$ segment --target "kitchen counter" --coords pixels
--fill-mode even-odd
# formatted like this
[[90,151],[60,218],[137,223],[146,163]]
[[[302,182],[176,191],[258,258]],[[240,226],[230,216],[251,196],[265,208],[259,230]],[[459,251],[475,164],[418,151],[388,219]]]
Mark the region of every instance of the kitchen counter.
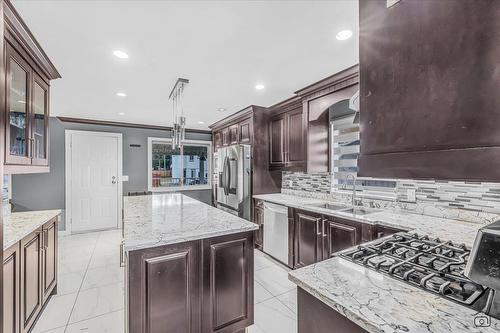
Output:
[[3,217],[4,238],[3,247],[4,251],[14,244],[18,242],[22,239],[41,226],[55,217],[61,214],[61,210],[44,210],[42,211],[34,211],[14,213],[8,214]]
[[179,193],[166,193],[141,196],[124,197],[124,251],[130,251],[183,242],[256,230],[259,227],[255,224],[186,196]]
[[335,257],[294,271],[289,272],[289,279],[303,289],[350,320],[369,332],[380,333],[408,332],[412,333],[429,332],[435,333],[478,332],[500,332],[500,321],[493,319],[490,328],[475,328],[474,323],[474,316],[476,312],[466,307],[447,300],[439,296],[412,286],[339,257]]
[[[477,231],[484,225],[481,224],[416,214],[401,210],[381,209],[374,209],[374,212],[366,215],[356,215],[351,213],[331,210],[314,206],[328,201],[324,200],[297,196],[279,193],[274,194],[256,195],[253,198],[261,200],[318,213],[346,218],[363,223],[376,224],[401,229],[408,231],[415,232],[421,235],[428,235],[432,238],[438,238],[445,241],[450,240],[458,244],[464,244],[469,247],[473,245]],[[449,228],[452,224],[453,228]]]

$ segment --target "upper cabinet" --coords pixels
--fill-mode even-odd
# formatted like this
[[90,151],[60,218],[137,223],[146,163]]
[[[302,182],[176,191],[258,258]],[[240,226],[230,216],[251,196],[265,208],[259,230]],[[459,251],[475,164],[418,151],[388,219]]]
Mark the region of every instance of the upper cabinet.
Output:
[[[360,102],[361,154],[358,163],[360,176],[401,178],[494,181],[500,181],[500,137],[498,127],[500,120],[500,77],[498,73],[498,60],[500,56],[500,29],[496,28],[500,19],[500,2],[493,0],[434,1],[404,0],[387,9],[386,1],[360,0]],[[467,29],[463,24],[457,17],[467,18]]]
[[4,149],[5,159],[4,173],[18,173],[49,172],[49,83],[51,79],[60,78],[59,74],[25,24],[14,9],[9,1],[2,1],[5,28],[3,32],[4,64],[5,77],[3,77],[5,90],[4,117],[3,121],[5,128],[5,145]]
[[293,98],[277,105],[271,108],[271,117],[269,123],[269,167],[272,169],[279,169],[301,171],[305,171],[305,130],[302,103],[297,98]]

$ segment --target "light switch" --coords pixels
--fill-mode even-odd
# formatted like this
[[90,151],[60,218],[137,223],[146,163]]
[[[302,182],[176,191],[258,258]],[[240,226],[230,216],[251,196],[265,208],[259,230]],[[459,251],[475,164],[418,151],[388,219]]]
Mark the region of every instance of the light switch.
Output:
[[416,190],[414,189],[408,189],[407,192],[407,198],[409,202],[416,202]]
[[129,176],[127,175],[122,175],[122,181],[125,182],[129,180]]

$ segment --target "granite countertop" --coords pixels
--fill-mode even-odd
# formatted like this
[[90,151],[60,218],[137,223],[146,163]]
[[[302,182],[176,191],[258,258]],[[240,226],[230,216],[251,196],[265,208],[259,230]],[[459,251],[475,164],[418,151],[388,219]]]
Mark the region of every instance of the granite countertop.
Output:
[[177,243],[237,233],[257,230],[259,226],[255,224],[179,193],[166,193],[141,196],[124,197],[124,251],[132,251],[152,247]]
[[3,246],[3,250],[5,250],[11,246],[18,242],[39,227],[57,216],[61,214],[61,210],[44,210],[42,211],[35,211],[14,213],[8,214],[3,216],[4,239]]
[[412,286],[339,257],[334,257],[327,260],[293,271],[289,272],[289,279],[303,289],[369,332],[378,333],[401,333],[405,332],[416,333],[426,332],[437,333],[451,333],[460,332],[483,333],[500,331],[500,320],[493,319],[490,328],[475,328],[474,323],[475,311],[459,304],[452,302],[432,293]]
[[[473,245],[477,231],[483,226],[482,224],[429,216],[412,213],[401,210],[381,209],[374,209],[374,212],[366,215],[357,215],[345,212],[331,210],[314,206],[328,201],[323,200],[278,193],[273,194],[255,195],[254,198],[295,208],[351,219],[362,223],[375,224],[402,229],[408,231],[415,232],[421,235],[428,235],[432,238],[438,238],[445,241],[450,240],[458,244],[464,244],[469,247]],[[449,227],[453,224],[453,228]]]

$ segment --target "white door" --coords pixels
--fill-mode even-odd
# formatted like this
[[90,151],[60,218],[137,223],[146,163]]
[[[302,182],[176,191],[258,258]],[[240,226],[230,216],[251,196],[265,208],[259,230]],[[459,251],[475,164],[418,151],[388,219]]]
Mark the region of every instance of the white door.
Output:
[[82,232],[115,228],[118,228],[121,194],[121,187],[118,179],[121,174],[121,134],[77,131],[68,131],[70,156],[69,176],[66,180],[69,186],[70,206],[71,232]]

